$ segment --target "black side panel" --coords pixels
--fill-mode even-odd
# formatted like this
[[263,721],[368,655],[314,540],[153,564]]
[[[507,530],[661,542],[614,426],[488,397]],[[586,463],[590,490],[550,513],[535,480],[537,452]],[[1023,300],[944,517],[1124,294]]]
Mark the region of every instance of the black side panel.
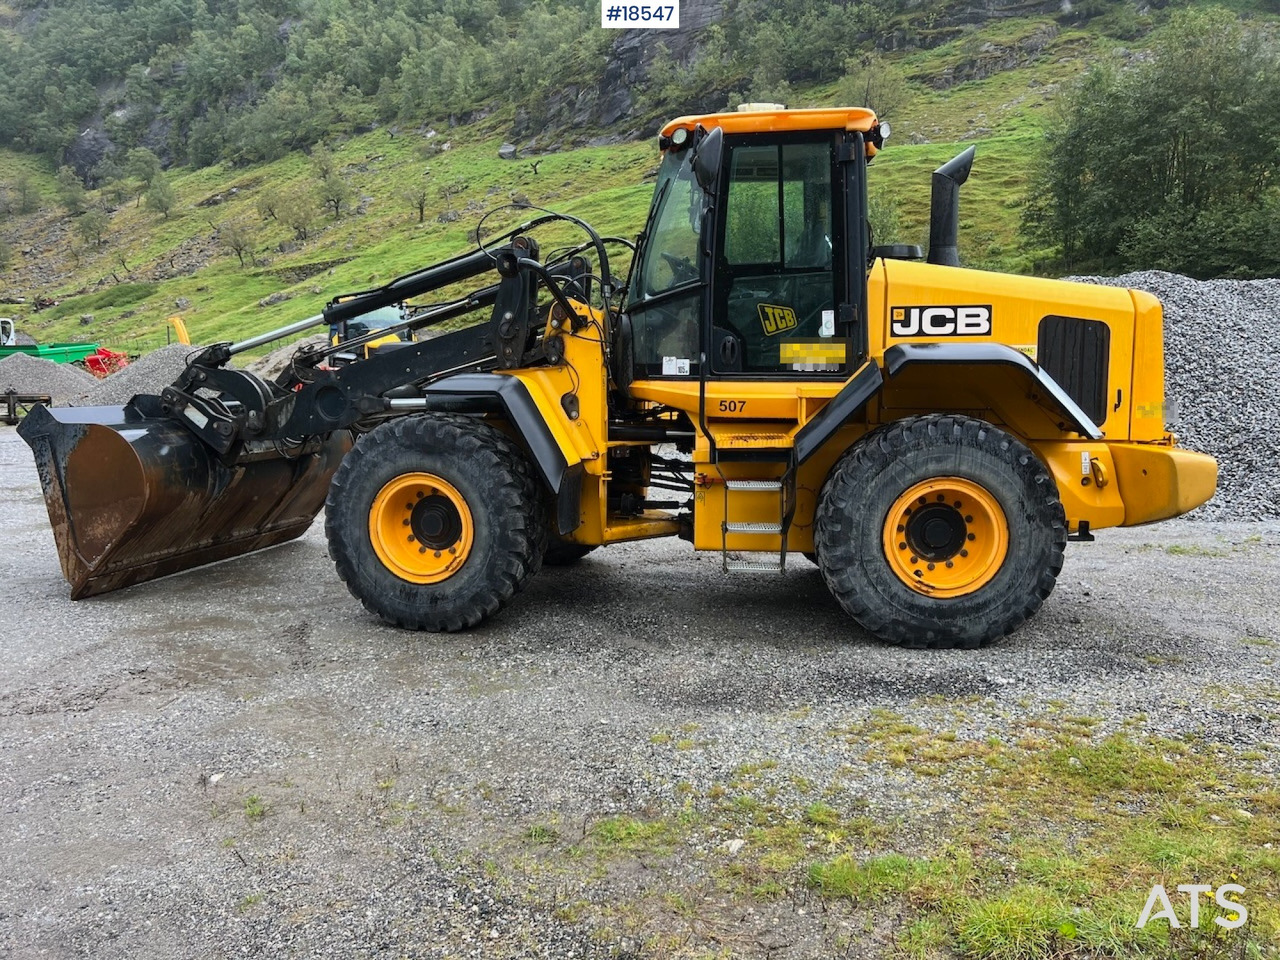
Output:
[[1095,423],[1102,423],[1107,417],[1110,332],[1108,324],[1100,321],[1050,315],[1041,320],[1038,332],[1037,361]]
[[880,389],[883,379],[880,369],[873,359],[864,365],[822,410],[798,431],[794,444],[795,461],[797,465],[803,463],[811,456]]

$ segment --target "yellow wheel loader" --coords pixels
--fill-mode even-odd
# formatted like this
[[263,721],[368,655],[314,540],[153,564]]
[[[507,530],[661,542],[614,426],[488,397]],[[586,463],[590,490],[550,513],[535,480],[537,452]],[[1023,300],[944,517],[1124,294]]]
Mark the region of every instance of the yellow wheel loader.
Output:
[[[327,535],[338,574],[368,610],[401,627],[448,632],[473,626],[505,605],[546,563],[571,563],[601,545],[675,536],[720,555],[725,572],[781,572],[795,553],[815,561],[838,603],[865,629],[888,642],[925,647],[977,647],[1009,633],[1034,614],[1054,587],[1068,538],[1180,515],[1209,499],[1217,483],[1214,460],[1179,448],[1165,428],[1161,305],[1141,292],[960,269],[956,256],[957,192],[973,161],[972,148],[935,172],[930,248],[872,245],[866,217],[866,175],[889,130],[867,109],[764,110],[674,119],[660,131],[661,165],[651,206],[624,283],[611,274],[609,252],[626,243],[561,214],[542,214],[471,252],[372,289],[335,298],[320,314],[244,342],[207,347],[172,386],[119,407],[32,411],[19,430],[34,450],[65,575],[80,598],[298,537],[324,505]],[[228,365],[233,356],[277,339],[484,278],[489,285],[417,308],[401,326],[411,332],[478,313],[480,321],[429,339],[389,342],[335,365],[324,363],[336,346],[303,354],[273,383]],[[584,232],[582,244],[542,260],[537,236],[548,223],[569,220]]]

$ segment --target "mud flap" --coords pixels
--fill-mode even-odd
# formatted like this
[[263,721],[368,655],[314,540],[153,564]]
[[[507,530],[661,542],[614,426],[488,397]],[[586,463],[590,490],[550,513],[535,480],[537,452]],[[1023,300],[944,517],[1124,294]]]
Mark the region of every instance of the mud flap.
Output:
[[282,543],[303,535],[324,504],[332,476],[352,444],[349,432],[341,431],[296,449],[264,444],[228,463],[173,420],[142,417],[133,406],[57,408],[34,407],[17,432],[32,447],[63,571],[77,600]]

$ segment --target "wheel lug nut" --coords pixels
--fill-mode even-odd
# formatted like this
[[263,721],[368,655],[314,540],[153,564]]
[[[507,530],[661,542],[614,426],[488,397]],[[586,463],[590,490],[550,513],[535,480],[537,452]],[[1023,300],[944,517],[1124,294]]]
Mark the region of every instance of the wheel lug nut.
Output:
[[972,523],[974,519],[972,515],[966,515],[964,519],[966,523]]
[[421,500],[422,499],[423,499],[425,495],[422,491],[418,491],[416,494],[417,499]]
[[440,558],[441,556],[441,552],[439,551],[435,551],[434,553],[434,557],[436,558]]
[[947,561],[946,562],[946,567],[949,568],[953,568],[954,564],[953,561],[949,560]]
[[936,498],[938,502],[944,502],[945,500],[945,495],[943,494],[938,494]]
[[968,533],[966,536],[967,541],[972,541],[976,540],[976,535],[972,533]]
[[917,563],[919,559],[918,556],[913,556],[909,559],[912,564]]
[[411,543],[415,542],[415,538],[412,534],[407,537],[407,541]]
[[908,547],[907,546],[905,542],[900,542],[899,547],[900,550],[904,550]]
[[959,554],[963,557],[968,557],[969,553],[966,549],[962,549]]
[[932,571],[933,570],[935,569],[935,564],[930,562],[927,566],[928,570]]

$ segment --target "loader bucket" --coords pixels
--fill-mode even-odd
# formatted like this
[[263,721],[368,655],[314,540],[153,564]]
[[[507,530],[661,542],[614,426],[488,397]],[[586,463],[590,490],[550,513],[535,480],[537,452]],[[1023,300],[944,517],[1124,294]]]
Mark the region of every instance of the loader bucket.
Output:
[[177,422],[141,416],[132,405],[51,409],[36,405],[17,430],[33,451],[63,571],[76,600],[289,541],[305,532],[324,503],[331,477],[352,443],[345,430],[320,443],[313,452],[291,457],[271,449],[228,465]]

